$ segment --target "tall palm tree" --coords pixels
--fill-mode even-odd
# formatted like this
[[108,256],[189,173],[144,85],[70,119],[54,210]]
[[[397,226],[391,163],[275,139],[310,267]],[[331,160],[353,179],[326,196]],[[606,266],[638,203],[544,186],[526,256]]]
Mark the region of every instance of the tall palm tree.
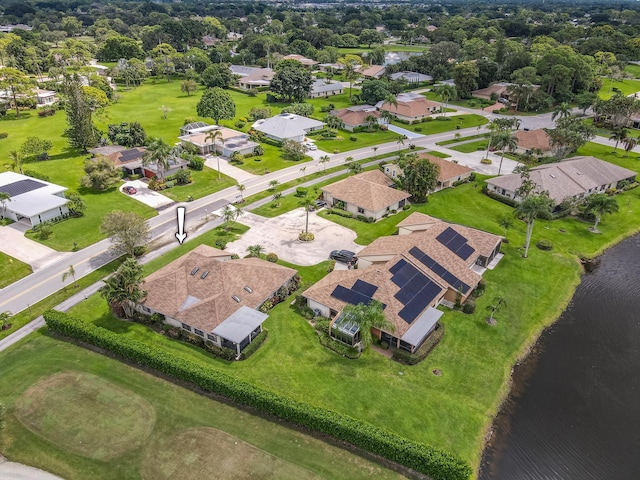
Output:
[[11,195],[9,193],[0,191],[0,203],[2,206],[2,218],[5,218],[6,214],[6,203],[11,199]]
[[398,151],[400,151],[400,146],[404,146],[405,142],[404,141],[404,137],[400,136],[402,137],[399,137],[396,143],[397,143],[398,147]]
[[346,305],[341,312],[344,316],[352,319],[357,322],[360,328],[360,346],[363,351],[371,345],[373,341],[371,330],[373,328],[379,329],[391,333],[395,332],[395,326],[385,318],[381,302],[373,301],[368,305],[363,304],[353,305]]
[[532,234],[536,218],[550,218],[553,206],[553,202],[546,191],[540,194],[530,195],[524,198],[522,202],[517,207],[514,213],[519,218],[527,222],[525,250],[523,257],[527,259]]
[[[214,130],[209,130],[205,136],[205,142],[210,141],[213,143],[214,151],[217,153],[215,146],[216,146],[216,140],[219,139],[221,143],[222,147],[224,147],[224,139],[221,130],[216,129]],[[218,180],[221,180],[220,163],[219,155],[216,155],[217,160]]]
[[439,86],[435,91],[440,97],[443,105],[442,112],[443,116],[444,116],[448,103],[452,99],[456,98],[458,94],[455,86],[450,84],[446,84],[446,83]]
[[314,205],[314,201],[310,198],[309,197],[305,197],[300,201],[300,206],[304,207],[306,215],[305,230],[305,234],[308,234],[309,212]]
[[598,232],[597,227],[603,215],[617,212],[619,209],[619,204],[615,198],[603,193],[597,193],[599,194],[594,194],[588,197],[585,202],[585,212],[588,213],[593,214],[595,217],[594,225],[589,229],[593,232]]
[[397,98],[396,96],[392,94],[389,94],[385,96],[383,100],[385,104],[393,105],[397,110],[398,103]]
[[552,114],[552,120],[555,120],[557,118],[561,119],[567,117],[571,115],[571,108],[568,102],[562,102],[562,103],[558,105]]
[[141,289],[141,286],[144,282],[144,275],[142,266],[132,257],[128,257],[120,266],[116,272],[104,280],[105,285],[100,289],[100,293],[107,301],[110,306],[118,306],[122,308],[126,317],[131,317],[135,310],[136,305],[145,297],[147,292]]
[[66,282],[67,278],[72,278],[74,285],[74,287],[77,287],[76,274],[75,270],[73,266],[74,265],[69,265],[69,267],[67,271],[63,274],[62,278],[62,282]]
[[306,169],[307,167],[305,166],[303,167],[301,167],[300,170],[303,174],[303,180],[307,179],[306,178]]
[[390,122],[394,117],[394,114],[391,112],[386,110],[382,110],[380,113],[380,118],[382,118],[385,122],[388,126]]
[[617,128],[612,131],[611,137],[610,135],[609,140],[612,140],[616,142],[612,153],[616,153],[619,143],[627,138],[628,134],[629,133],[627,129],[623,128]]
[[151,163],[155,164],[158,172],[161,173],[160,178],[164,178],[164,171],[169,168],[169,159],[172,153],[172,148],[161,138],[153,138],[147,146],[147,150],[143,156],[143,165]]
[[14,150],[9,153],[9,158],[11,159],[12,163],[11,162],[10,167],[14,172],[17,168],[19,172],[21,174],[25,173],[24,172],[22,167],[24,158],[21,152],[19,151]]
[[378,119],[375,115],[369,115],[365,118],[365,122],[367,122],[367,128],[369,132],[371,132],[373,128],[373,126],[377,123]]
[[498,175],[500,175],[504,156],[505,150],[514,151],[517,147],[518,141],[517,137],[511,135],[511,133],[507,131],[503,132],[499,132],[494,139],[494,144],[496,148],[501,150],[501,154]]
[[324,155],[320,157],[319,162],[319,163],[323,164],[323,173],[327,172],[326,171],[326,163],[327,163],[331,160],[329,156],[328,155]]
[[494,325],[496,323],[493,317],[496,311],[502,307],[506,306],[506,302],[504,298],[500,296],[496,296],[492,301],[491,304],[486,307],[487,310],[491,312],[488,320],[487,321],[490,325]]
[[280,206],[280,201],[282,197],[282,193],[280,192],[276,192],[273,196],[273,200],[274,204],[272,204],[276,207]]
[[630,136],[622,140],[622,142],[625,147],[625,151],[626,153],[625,158],[629,156],[629,152],[638,145],[638,139]]
[[244,198],[243,193],[246,189],[246,186],[242,184],[238,184],[237,187],[237,188],[240,193],[241,198],[241,202],[244,202]]

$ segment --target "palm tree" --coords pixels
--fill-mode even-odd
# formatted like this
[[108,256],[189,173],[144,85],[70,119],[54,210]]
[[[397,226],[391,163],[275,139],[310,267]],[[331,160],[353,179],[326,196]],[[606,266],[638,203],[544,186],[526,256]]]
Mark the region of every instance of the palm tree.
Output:
[[355,159],[351,156],[347,156],[345,159],[345,163],[348,163],[353,161]]
[[140,288],[144,281],[144,275],[142,266],[137,261],[134,257],[128,257],[120,266],[114,274],[104,280],[105,285],[100,289],[100,293],[107,301],[111,307],[118,306],[122,308],[126,317],[131,317],[135,310],[136,305],[145,297],[147,292]]
[[277,180],[273,180],[269,182],[269,190],[273,191],[273,189],[274,191],[279,184],[279,181]]
[[259,244],[255,244],[257,245],[248,246],[247,249],[248,253],[249,251],[249,256],[252,257],[260,258],[260,256],[263,252],[264,251],[264,247]]
[[496,296],[492,301],[491,304],[486,307],[487,311],[491,311],[490,316],[487,322],[491,325],[495,325],[496,321],[493,317],[496,311],[502,307],[506,306],[506,302],[504,298],[500,296]]
[[385,318],[381,302],[373,301],[368,305],[363,304],[353,305],[346,305],[342,311],[342,315],[358,323],[360,336],[360,348],[363,351],[371,345],[374,340],[370,329],[374,328],[391,333],[395,332],[395,326]]
[[[216,140],[219,139],[223,148],[224,148],[224,140],[221,129],[216,129],[214,130],[209,130],[205,136],[205,142],[210,141],[213,143],[214,148],[214,152],[218,153],[217,152],[215,147],[216,145]],[[221,180],[220,163],[219,155],[216,155],[217,159],[218,180]]]
[[4,327],[9,324],[8,323],[12,316],[11,312],[9,311],[3,311],[5,312],[0,312],[0,331],[3,330],[9,327]]
[[501,150],[501,154],[498,175],[500,175],[505,151],[505,149],[509,150],[510,152],[516,150],[518,141],[517,137],[511,135],[511,133],[507,131],[503,132],[499,132],[494,139],[494,144],[496,148]]
[[9,153],[9,157],[12,161],[11,165],[10,163],[10,167],[14,172],[17,168],[19,172],[19,174],[24,174],[22,166],[24,158],[21,152],[19,151],[12,151]]
[[307,197],[304,197],[301,201],[299,205],[303,207],[304,207],[306,215],[305,231],[305,235],[308,234],[309,213],[310,209],[314,206],[314,202],[311,198]]
[[500,216],[498,219],[498,225],[502,228],[504,229],[504,236],[506,237],[508,229],[512,227],[513,225],[513,218],[508,214],[507,214]]
[[399,137],[396,143],[397,143],[398,147],[398,151],[400,151],[400,146],[404,146],[405,142],[404,141],[404,137],[402,136],[400,137]]
[[536,218],[550,218],[553,205],[553,202],[546,191],[540,194],[530,195],[524,198],[522,202],[517,207],[514,213],[519,218],[527,222],[525,250],[523,257],[527,259],[532,234]]
[[385,96],[383,100],[384,104],[393,105],[397,110],[398,103],[397,98],[396,96],[392,94],[389,94]]
[[143,166],[153,162],[156,166],[158,173],[162,172],[159,178],[164,178],[164,171],[169,168],[169,158],[172,153],[172,148],[161,138],[154,138],[148,145],[146,151],[143,156]]
[[369,115],[365,118],[365,122],[367,122],[367,128],[370,133],[373,128],[373,126],[377,123],[378,119],[375,115]]
[[363,168],[361,164],[357,162],[351,162],[348,167],[350,171],[354,174],[357,174],[362,172],[363,170]]
[[301,167],[300,170],[303,174],[303,180],[307,179],[306,178],[306,169],[307,167],[305,166],[303,167]]
[[597,227],[603,215],[617,212],[619,209],[619,204],[615,198],[603,193],[597,193],[588,197],[585,202],[585,212],[595,215],[595,220],[594,225],[589,229],[596,234],[598,231]]
[[2,218],[5,218],[6,214],[6,203],[11,199],[11,195],[9,193],[0,191],[0,203],[2,206]]
[[243,193],[246,189],[246,186],[242,184],[238,184],[237,187],[237,188],[240,193],[241,199],[241,203],[245,202],[244,201],[244,198]]
[[73,265],[69,265],[69,267],[67,271],[63,274],[62,278],[62,282],[66,282],[67,278],[71,278],[73,279],[74,287],[78,286],[76,279],[76,273],[74,268]]
[[394,114],[391,112],[386,110],[382,110],[380,113],[380,118],[382,118],[385,122],[388,126],[390,122],[394,117]]
[[448,103],[451,99],[456,98],[458,94],[455,86],[448,84],[442,84],[434,91],[440,96],[443,106],[442,113],[444,117]]
[[625,158],[629,156],[629,152],[638,145],[638,139],[630,136],[622,140],[622,142],[625,147],[625,151],[626,153]]
[[561,104],[556,107],[552,114],[552,120],[555,120],[557,116],[559,119],[571,116],[571,108],[568,102],[562,102]]
[[326,163],[327,163],[331,160],[329,156],[328,155],[324,155],[320,157],[319,162],[319,163],[323,164],[323,173],[327,172],[326,171]]
[[280,192],[276,192],[273,196],[274,206],[276,207],[280,206],[280,200],[282,197],[282,193]]
[[610,135],[609,140],[612,140],[616,142],[614,147],[614,151],[611,153],[616,153],[618,145],[621,141],[623,141],[627,138],[628,134],[628,130],[624,128],[617,128],[612,131],[611,137]]

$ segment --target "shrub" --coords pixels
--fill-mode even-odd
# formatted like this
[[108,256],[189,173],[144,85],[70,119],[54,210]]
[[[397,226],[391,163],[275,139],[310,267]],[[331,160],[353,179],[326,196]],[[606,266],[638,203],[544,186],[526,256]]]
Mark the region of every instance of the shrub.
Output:
[[235,360],[236,356],[236,352],[228,347],[219,347],[211,342],[206,341],[204,346],[206,350],[208,350],[211,354],[229,361]]
[[492,164],[492,160],[488,158],[485,158],[481,159],[481,161],[482,164],[488,164],[486,165]]
[[191,175],[189,171],[185,169],[181,169],[173,176],[177,184],[181,185],[185,185],[186,184],[191,183],[192,180]]
[[39,224],[33,229],[37,232],[37,237],[41,240],[46,240],[51,237],[53,233],[53,229],[50,223],[48,222],[43,222]]
[[350,346],[338,341],[331,337],[328,333],[328,321],[327,323],[327,331],[318,331],[318,333],[320,344],[333,351],[343,356],[351,359],[355,359],[359,357],[360,353],[358,349],[354,347]]
[[175,182],[171,180],[164,182],[165,188],[167,188],[168,189],[174,187],[175,183]]
[[422,127],[415,127],[414,130],[416,132],[420,132],[422,131]]
[[268,330],[264,330],[258,334],[244,350],[240,354],[239,360],[244,360],[250,357],[264,342],[267,338],[268,334]]
[[536,247],[540,249],[541,250],[548,251],[552,250],[553,246],[553,242],[547,239],[541,239],[536,243]]
[[355,136],[350,136],[349,139],[351,141],[355,142],[359,139]]
[[222,239],[216,239],[214,243],[215,247],[221,250],[223,250],[226,248],[227,242],[226,240]]
[[332,208],[328,210],[329,215],[330,214],[336,214],[343,217],[348,218],[353,218],[353,214],[350,212],[336,208]]
[[273,253],[268,253],[266,256],[266,260],[272,263],[276,263],[278,261],[278,257],[277,254]]
[[246,122],[245,122],[241,120],[237,120],[234,125],[235,125],[236,128],[241,129],[246,125]]
[[462,305],[462,309],[463,313],[468,314],[472,314],[475,312],[476,306],[475,301],[471,299],[469,299]]
[[0,132],[0,139],[3,139],[8,137],[8,133],[6,132]]
[[193,170],[198,171],[202,171],[204,167],[204,161],[201,157],[195,156],[193,156],[190,160],[188,166]]
[[313,233],[311,232],[301,232],[298,237],[299,240],[302,241],[308,242],[309,241],[313,241],[314,239],[315,238]]
[[414,365],[425,359],[426,357],[440,341],[444,335],[444,325],[437,323],[435,329],[418,349],[413,354],[402,349],[393,349],[392,359],[396,360],[396,361],[410,365]]
[[46,175],[39,172],[34,171],[30,170],[24,170],[24,175],[45,181],[49,181],[49,177]]
[[412,207],[408,204],[405,204],[403,207],[403,211],[409,210]]
[[307,195],[308,189],[305,187],[297,187],[296,190],[295,196],[298,197],[304,197]]

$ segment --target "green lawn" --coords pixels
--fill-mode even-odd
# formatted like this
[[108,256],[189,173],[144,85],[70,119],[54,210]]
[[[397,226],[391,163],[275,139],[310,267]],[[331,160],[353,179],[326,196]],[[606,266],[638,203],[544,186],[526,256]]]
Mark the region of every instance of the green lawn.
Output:
[[450,145],[473,139],[484,138],[486,134],[475,134],[477,135],[473,135],[457,138],[452,139],[439,142],[437,142],[437,145],[443,146]]
[[[495,270],[486,272],[487,292],[478,299],[476,314],[470,315],[447,311],[443,319],[447,332],[443,340],[424,362],[414,367],[401,366],[373,352],[367,352],[357,361],[347,360],[321,347],[313,330],[287,301],[275,307],[265,325],[270,333],[268,342],[247,361],[230,363],[214,359],[202,351],[164,338],[143,326],[122,322],[113,318],[102,299],[94,297],[76,306],[72,313],[107,328],[151,342],[176,354],[221,370],[265,388],[366,420],[416,440],[450,450],[477,468],[485,434],[505,394],[512,365],[543,328],[556,318],[569,300],[579,280],[580,268],[576,254],[595,255],[608,245],[637,229],[640,199],[636,190],[617,196],[622,207],[619,213],[603,218],[600,236],[589,233],[588,224],[571,218],[536,222],[532,243],[544,237],[554,242],[554,250],[546,253],[532,246],[528,260],[520,258],[526,225],[519,221],[506,233],[510,242],[502,247],[505,257]],[[481,194],[482,177],[478,176],[476,182],[430,195],[429,202],[370,225],[336,216],[327,217],[356,230],[360,244],[366,244],[379,236],[394,233],[396,224],[414,210],[496,233],[503,233],[497,223],[498,216],[512,213],[511,208]],[[507,298],[508,306],[499,316],[497,327],[487,327],[485,307],[496,294]],[[320,265],[313,269],[297,267],[304,281],[315,281],[327,268]],[[436,377],[431,373],[434,368],[442,369],[443,377]],[[559,288],[549,278],[562,279],[563,288]]]
[[39,467],[70,480],[121,480],[145,478],[187,480],[191,478],[208,478],[213,471],[222,478],[337,479],[401,479],[401,475],[316,437],[201,395],[110,358],[40,333],[33,333],[18,346],[0,354],[3,373],[0,379],[0,400],[5,406],[5,427],[0,438],[0,451],[11,460]]
[[640,155],[634,152],[629,152],[628,156],[624,149],[620,146],[615,154],[613,152],[613,147],[592,142],[588,142],[584,146],[577,150],[576,155],[593,156],[631,170],[638,172],[640,172]]
[[191,184],[185,185],[176,185],[170,189],[164,190],[160,193],[178,202],[182,202],[187,201],[187,197],[191,196],[194,200],[237,184],[234,179],[221,173],[219,180],[217,171],[205,166],[202,171],[191,171],[193,180]]
[[486,150],[488,139],[482,139],[484,140],[479,140],[461,144],[459,145],[451,146],[448,148],[464,153],[469,153],[474,152],[480,150]]
[[640,91],[640,80],[632,79],[625,79],[621,81],[612,81],[607,78],[603,78],[603,85],[598,93],[598,96],[603,99],[607,99],[611,97],[615,93],[612,89],[616,88],[620,91],[626,96],[630,95],[636,92]]
[[640,78],[640,65],[633,64],[629,64],[625,66],[624,71],[629,73],[633,75],[636,78]]
[[[462,115],[451,117],[437,117],[433,120],[410,126],[393,120],[391,123],[399,127],[407,129],[415,128],[417,126],[422,128],[421,134],[428,135],[445,132],[458,129],[463,129],[471,127],[476,127],[488,123],[488,120],[484,116],[473,114]],[[444,118],[441,120],[437,118]]]
[[[330,153],[335,153],[344,152],[361,148],[395,141],[402,136],[389,130],[385,131],[379,130],[375,130],[371,132],[362,132],[356,133],[340,130],[338,138],[331,140],[325,140],[318,136],[313,137],[318,148]],[[357,141],[350,140],[351,136],[357,138]]]
[[5,287],[32,273],[31,266],[1,252],[0,253],[0,289]]

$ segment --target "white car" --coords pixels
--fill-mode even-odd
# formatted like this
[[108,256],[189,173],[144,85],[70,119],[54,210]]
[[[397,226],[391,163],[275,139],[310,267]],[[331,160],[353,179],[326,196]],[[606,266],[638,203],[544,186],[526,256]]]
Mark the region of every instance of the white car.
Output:
[[306,146],[308,150],[314,151],[317,150],[317,146],[313,143],[306,143],[305,146]]

